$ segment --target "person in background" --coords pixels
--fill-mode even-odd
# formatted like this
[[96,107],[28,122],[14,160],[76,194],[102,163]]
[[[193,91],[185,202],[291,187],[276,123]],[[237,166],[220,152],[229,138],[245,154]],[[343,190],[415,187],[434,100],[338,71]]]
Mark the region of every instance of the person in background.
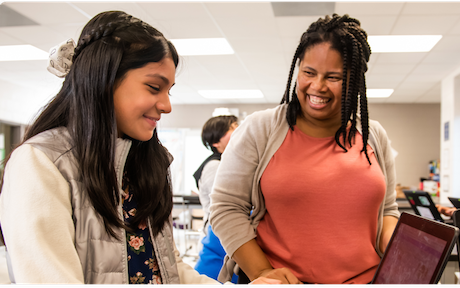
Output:
[[[345,15],[334,15],[318,19],[302,35],[291,65],[285,93],[278,107],[249,115],[234,133],[222,158],[211,195],[210,222],[228,255],[219,276],[219,280],[229,279],[236,263],[239,267],[239,282],[246,275],[250,280],[262,276],[280,280],[284,284],[314,283],[327,284],[352,283],[363,284],[371,281],[400,216],[396,202],[394,158],[386,132],[378,122],[369,120],[366,92],[365,74],[371,52],[365,31],[361,28],[358,20]],[[298,62],[298,71],[293,81],[295,67]]]
[[[159,141],[156,128],[162,114],[172,112],[168,93],[175,82],[175,74],[179,59],[176,49],[160,32],[148,24],[121,11],[109,11],[98,14],[85,25],[76,46],[71,39],[51,51],[49,71],[65,79],[61,89],[28,129],[20,146],[13,151],[6,163],[0,197],[0,220],[9,261],[10,280],[17,283],[142,284],[219,284],[214,279],[201,275],[181,260],[173,239],[171,219],[172,197],[169,170],[172,157]],[[262,278],[254,283],[274,283]]]
[[[201,239],[202,247],[199,253],[199,258],[195,266],[195,270],[212,278],[217,279],[219,273],[223,263],[224,258],[226,254],[219,240],[214,233],[209,223],[209,218],[210,196],[214,182],[215,176],[220,162],[221,156],[227,145],[233,132],[238,127],[238,117],[231,115],[211,117],[203,126],[201,136],[203,144],[206,148],[211,150],[214,153],[204,161],[193,175],[196,181],[197,186],[199,190],[199,198],[204,211],[204,218],[203,216],[204,225],[203,229],[205,236]],[[233,274],[232,282],[236,283],[237,276]]]

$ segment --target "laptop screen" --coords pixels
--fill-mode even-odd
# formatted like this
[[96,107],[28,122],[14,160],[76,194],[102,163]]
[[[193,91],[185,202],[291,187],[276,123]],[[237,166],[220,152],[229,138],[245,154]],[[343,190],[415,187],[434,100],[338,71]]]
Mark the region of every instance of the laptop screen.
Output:
[[457,237],[458,229],[452,226],[430,220],[417,216],[403,213],[375,275],[373,282],[375,284],[431,284],[436,283],[441,275],[447,260],[452,250],[453,244]]
[[436,269],[436,267],[442,256],[446,241],[402,223],[393,241],[392,248],[386,257],[386,261],[382,264],[379,275],[374,282],[376,284],[425,284],[429,283]]

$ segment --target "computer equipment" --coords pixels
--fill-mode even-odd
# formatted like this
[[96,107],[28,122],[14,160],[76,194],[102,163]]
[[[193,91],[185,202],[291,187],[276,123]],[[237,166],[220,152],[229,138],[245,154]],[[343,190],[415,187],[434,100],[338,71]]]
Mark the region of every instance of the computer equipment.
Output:
[[455,243],[458,241],[459,228],[444,223],[408,213],[403,211],[372,281],[372,284],[434,284],[438,283],[446,265]]
[[445,221],[440,214],[437,209],[429,193],[424,191],[416,190],[403,190],[403,191],[413,210],[415,214],[430,219],[444,223]]
[[448,197],[449,201],[453,204],[454,208],[455,206],[458,210],[460,207],[460,198],[450,197]]

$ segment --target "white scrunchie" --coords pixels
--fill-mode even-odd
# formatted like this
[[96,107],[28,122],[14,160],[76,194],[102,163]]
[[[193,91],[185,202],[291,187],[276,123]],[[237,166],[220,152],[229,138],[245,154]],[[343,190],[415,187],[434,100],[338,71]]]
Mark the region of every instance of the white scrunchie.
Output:
[[53,74],[61,78],[65,77],[69,73],[76,45],[73,39],[69,39],[50,49],[49,60],[47,70]]

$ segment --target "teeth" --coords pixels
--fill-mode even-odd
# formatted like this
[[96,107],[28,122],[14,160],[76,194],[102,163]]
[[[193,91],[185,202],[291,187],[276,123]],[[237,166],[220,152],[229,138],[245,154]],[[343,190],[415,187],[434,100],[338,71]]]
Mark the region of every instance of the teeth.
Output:
[[310,101],[314,104],[324,104],[328,102],[328,100],[323,98],[310,95]]

